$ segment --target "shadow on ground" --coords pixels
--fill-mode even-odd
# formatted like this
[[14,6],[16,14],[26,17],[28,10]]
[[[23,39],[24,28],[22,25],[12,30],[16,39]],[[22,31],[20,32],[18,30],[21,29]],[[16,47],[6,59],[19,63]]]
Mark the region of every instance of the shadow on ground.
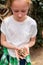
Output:
[[43,48],[41,48],[33,49],[35,48],[31,49],[31,57],[32,65],[43,65]]

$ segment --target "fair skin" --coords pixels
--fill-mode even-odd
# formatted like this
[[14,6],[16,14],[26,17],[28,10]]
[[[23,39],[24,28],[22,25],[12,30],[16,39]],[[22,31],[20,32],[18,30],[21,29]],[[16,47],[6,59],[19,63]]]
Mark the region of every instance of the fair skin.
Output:
[[[13,12],[13,16],[15,19],[16,20],[19,22],[23,22],[21,21],[25,20],[27,13],[29,8],[27,3],[23,0],[17,1],[17,0],[13,2],[11,6],[12,12]],[[14,50],[16,53],[17,57],[22,59],[28,55],[29,53],[28,48],[33,46],[35,43],[36,37],[34,37],[30,38],[30,42],[27,42],[29,43],[23,46],[26,51],[25,55],[24,53],[23,56],[23,57],[18,54],[18,50],[20,50],[20,48],[16,47],[18,46],[12,45],[6,41],[6,37],[2,32],[1,34],[1,43],[4,47]]]
[[17,0],[13,2],[11,7],[13,14],[14,18],[18,21],[20,22],[21,21],[25,20],[26,17],[25,16],[27,15],[28,9],[29,8],[26,2],[24,2],[24,0],[17,1]]

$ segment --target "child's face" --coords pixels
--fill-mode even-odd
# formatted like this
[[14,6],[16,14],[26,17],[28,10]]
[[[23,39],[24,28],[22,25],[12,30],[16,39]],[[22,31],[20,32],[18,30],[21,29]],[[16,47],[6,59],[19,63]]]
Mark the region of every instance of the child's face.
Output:
[[23,21],[25,17],[26,14],[27,16],[28,8],[28,4],[24,1],[23,0],[17,1],[17,0],[13,2],[11,8],[14,16],[16,20],[21,21]]

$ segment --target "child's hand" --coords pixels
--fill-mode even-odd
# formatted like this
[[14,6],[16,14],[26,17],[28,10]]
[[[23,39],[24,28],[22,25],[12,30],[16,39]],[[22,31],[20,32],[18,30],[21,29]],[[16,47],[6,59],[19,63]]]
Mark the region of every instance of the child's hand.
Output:
[[29,48],[25,47],[23,48],[24,54],[23,52],[24,59],[29,53]]
[[26,57],[29,53],[29,50],[28,45],[26,45],[22,48],[19,48],[15,50],[16,56],[19,60],[20,57],[22,59]]
[[29,54],[29,49],[28,45],[25,45],[23,49],[22,47],[23,51],[23,53],[22,54],[24,58]]
[[18,51],[19,58],[23,59],[24,58],[24,54],[22,53],[24,53],[22,48],[19,50]]
[[29,53],[29,48],[25,46],[25,47],[20,49],[19,51],[18,49],[18,54],[19,58],[24,59]]
[[21,49],[17,49],[19,50],[15,50],[16,56],[19,60],[19,58],[23,59],[23,55],[21,55],[22,53]]
[[17,59],[19,59],[18,50],[15,50],[15,52]]

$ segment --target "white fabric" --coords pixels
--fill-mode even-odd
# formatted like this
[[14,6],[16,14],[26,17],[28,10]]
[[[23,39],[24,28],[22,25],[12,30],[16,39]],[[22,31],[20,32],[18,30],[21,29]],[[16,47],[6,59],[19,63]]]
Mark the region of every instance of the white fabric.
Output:
[[[29,40],[30,42],[30,38],[36,36],[37,32],[37,25],[35,21],[35,20],[28,16],[25,17],[27,17],[24,21],[20,22],[16,21],[13,17],[13,14],[12,16],[5,18],[2,23],[1,28],[1,32],[4,33],[5,37],[6,36],[7,43],[8,42],[19,47],[23,47],[23,45],[25,45]],[[15,53],[12,51],[14,50],[8,49],[9,54],[13,57],[15,57]]]

